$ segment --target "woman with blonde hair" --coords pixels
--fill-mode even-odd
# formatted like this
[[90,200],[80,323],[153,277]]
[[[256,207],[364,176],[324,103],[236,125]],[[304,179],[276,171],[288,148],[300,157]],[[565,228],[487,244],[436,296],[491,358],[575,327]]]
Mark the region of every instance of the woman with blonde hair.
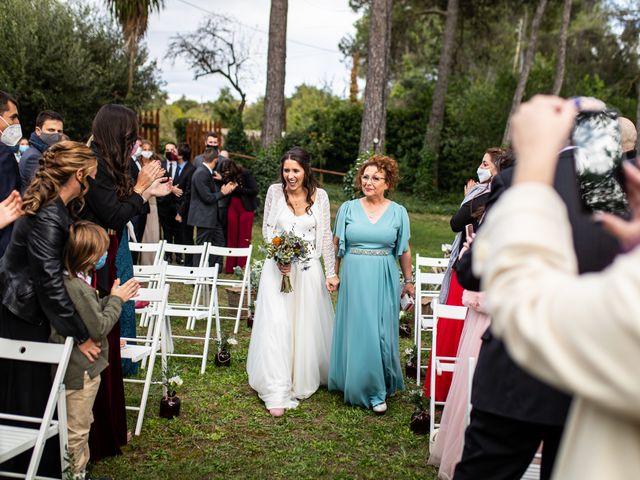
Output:
[[[82,207],[88,184],[87,179],[96,175],[96,159],[91,149],[80,143],[67,141],[54,145],[43,154],[43,162],[26,192],[23,201],[24,215],[16,221],[11,240],[0,265],[0,285],[2,306],[0,304],[0,337],[39,342],[48,342],[52,325],[62,336],[72,336],[82,353],[91,363],[100,355],[100,347],[90,337],[86,327],[77,313],[65,289],[63,281],[63,254],[72,221],[72,212]],[[0,411],[30,416],[42,416],[51,386],[51,366],[0,359]],[[56,448],[45,449],[39,475],[61,474],[56,443],[48,442]],[[24,473],[31,455],[29,451],[1,467]]]

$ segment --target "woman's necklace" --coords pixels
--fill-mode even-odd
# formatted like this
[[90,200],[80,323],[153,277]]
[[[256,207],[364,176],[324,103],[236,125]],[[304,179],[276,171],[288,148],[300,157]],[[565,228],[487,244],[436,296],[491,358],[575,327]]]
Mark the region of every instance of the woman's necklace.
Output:
[[364,209],[365,212],[368,218],[371,220],[375,219],[386,204],[386,202],[384,201],[378,205],[374,204],[372,209],[370,202],[366,201],[362,202]]

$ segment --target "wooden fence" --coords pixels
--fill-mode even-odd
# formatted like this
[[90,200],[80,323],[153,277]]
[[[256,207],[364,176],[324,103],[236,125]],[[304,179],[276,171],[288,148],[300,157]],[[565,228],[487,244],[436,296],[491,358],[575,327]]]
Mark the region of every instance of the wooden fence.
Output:
[[186,141],[190,146],[192,150],[192,156],[194,157],[204,152],[207,133],[214,132],[218,135],[219,143],[219,148],[223,149],[223,139],[221,131],[221,126],[219,122],[214,122],[210,120],[189,120],[186,125]]
[[138,113],[138,123],[139,125],[138,134],[140,138],[145,139],[151,142],[155,152],[160,152],[160,121],[159,110],[153,111],[143,111]]

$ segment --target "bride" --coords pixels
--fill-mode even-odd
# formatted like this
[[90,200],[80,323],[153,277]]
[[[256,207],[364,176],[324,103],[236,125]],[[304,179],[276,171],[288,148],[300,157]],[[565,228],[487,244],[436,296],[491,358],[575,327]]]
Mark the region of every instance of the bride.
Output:
[[[303,271],[297,264],[284,266],[269,258],[264,262],[257,296],[255,316],[247,360],[247,371],[250,385],[264,402],[271,415],[278,417],[283,415],[285,409],[296,408],[299,399],[309,398],[320,386],[327,383],[334,314],[333,308],[328,291],[336,291],[339,281],[335,273],[335,257],[330,226],[330,208],[327,193],[320,188],[310,169],[309,154],[303,149],[295,146],[281,157],[281,183],[271,185],[266,196],[263,220],[263,238],[267,242],[280,233],[290,231],[310,242],[313,247],[309,269]],[[280,293],[282,274],[290,275],[293,293]],[[320,253],[324,260],[326,279],[321,267]]]

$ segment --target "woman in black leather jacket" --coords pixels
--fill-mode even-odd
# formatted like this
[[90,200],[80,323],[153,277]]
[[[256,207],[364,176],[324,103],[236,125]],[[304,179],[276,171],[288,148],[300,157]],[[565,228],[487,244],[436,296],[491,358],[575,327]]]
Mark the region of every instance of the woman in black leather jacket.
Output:
[[[63,335],[73,337],[83,353],[92,361],[100,355],[100,347],[91,340],[84,324],[78,315],[63,285],[63,252],[72,218],[69,206],[82,203],[84,194],[87,190],[87,177],[96,176],[96,159],[92,151],[84,145],[76,142],[64,141],[53,146],[43,155],[43,163],[25,194],[23,202],[24,214],[15,224],[11,240],[0,263],[0,286],[2,302],[0,309],[0,337],[48,343],[51,324]],[[0,411],[31,416],[42,416],[51,387],[51,369],[49,365],[0,360]],[[45,449],[39,473],[60,474],[57,442],[47,442],[55,448]],[[26,472],[30,451],[2,467]]]

